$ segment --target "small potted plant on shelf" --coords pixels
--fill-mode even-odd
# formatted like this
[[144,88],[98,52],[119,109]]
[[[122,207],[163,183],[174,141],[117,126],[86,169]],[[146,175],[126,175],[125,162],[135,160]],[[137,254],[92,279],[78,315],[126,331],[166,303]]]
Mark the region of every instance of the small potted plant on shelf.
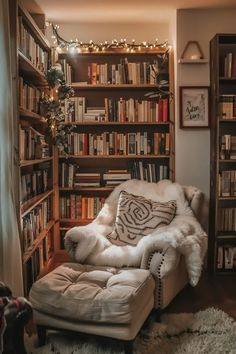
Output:
[[154,76],[154,81],[156,85],[156,86],[153,91],[146,93],[145,96],[151,99],[154,99],[158,101],[162,98],[166,98],[173,99],[173,94],[174,93],[169,90],[169,81],[163,78],[165,76],[164,72],[166,67],[168,64],[168,50],[164,55],[162,54],[157,54],[157,59],[155,63],[151,65],[152,69],[152,72]]

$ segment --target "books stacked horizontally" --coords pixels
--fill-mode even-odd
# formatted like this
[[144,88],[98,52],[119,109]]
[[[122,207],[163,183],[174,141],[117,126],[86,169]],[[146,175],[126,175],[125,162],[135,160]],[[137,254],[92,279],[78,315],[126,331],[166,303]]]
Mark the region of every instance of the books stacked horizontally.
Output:
[[127,180],[131,179],[131,174],[127,171],[129,170],[125,170],[119,169],[121,170],[109,170],[105,173],[103,175],[103,179],[105,183],[106,186],[114,186],[118,185],[123,182]]
[[75,172],[74,179],[74,187],[100,187],[100,180],[101,178],[100,173],[87,173]]
[[104,121],[105,119],[105,107],[87,107],[86,111],[83,116],[83,121],[86,122],[97,122]]

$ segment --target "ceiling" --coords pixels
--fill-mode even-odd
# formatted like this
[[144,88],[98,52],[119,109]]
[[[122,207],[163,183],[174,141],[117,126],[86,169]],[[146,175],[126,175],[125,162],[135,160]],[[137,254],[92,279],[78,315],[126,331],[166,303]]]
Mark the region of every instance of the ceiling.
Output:
[[236,8],[236,0],[152,0],[99,0],[46,0],[24,0],[25,5],[30,12],[39,13],[45,13],[47,19],[55,23],[82,22],[127,22],[131,23],[148,21],[153,22],[163,22],[170,18],[170,14],[176,9],[182,9],[231,8]]

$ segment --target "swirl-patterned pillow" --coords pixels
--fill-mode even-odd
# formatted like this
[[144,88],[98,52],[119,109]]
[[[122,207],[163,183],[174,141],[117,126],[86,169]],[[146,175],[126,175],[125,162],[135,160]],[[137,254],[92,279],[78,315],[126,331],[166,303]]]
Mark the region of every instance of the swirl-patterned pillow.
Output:
[[117,245],[136,245],[142,237],[152,233],[156,228],[167,225],[171,222],[175,215],[176,211],[176,203],[173,199],[167,202],[156,202],[141,196],[137,196],[121,190],[119,197],[116,220],[114,229],[107,237],[111,242]]

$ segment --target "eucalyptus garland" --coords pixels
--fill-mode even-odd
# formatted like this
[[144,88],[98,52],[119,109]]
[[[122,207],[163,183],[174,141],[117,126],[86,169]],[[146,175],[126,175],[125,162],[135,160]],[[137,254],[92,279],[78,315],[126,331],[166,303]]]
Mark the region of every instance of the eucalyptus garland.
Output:
[[[45,117],[48,126],[47,130],[47,134],[52,138],[52,142],[59,148],[61,154],[68,154],[68,136],[76,127],[72,125],[69,126],[64,124],[66,115],[70,115],[74,111],[74,107],[72,101],[70,100],[74,95],[74,90],[65,82],[64,75],[60,64],[56,64],[50,68],[47,72],[45,76],[48,83],[50,92],[52,92],[52,90],[56,91],[57,98],[55,98],[49,94],[44,94],[40,101],[40,114]],[[67,99],[67,111],[62,109],[63,103]]]

